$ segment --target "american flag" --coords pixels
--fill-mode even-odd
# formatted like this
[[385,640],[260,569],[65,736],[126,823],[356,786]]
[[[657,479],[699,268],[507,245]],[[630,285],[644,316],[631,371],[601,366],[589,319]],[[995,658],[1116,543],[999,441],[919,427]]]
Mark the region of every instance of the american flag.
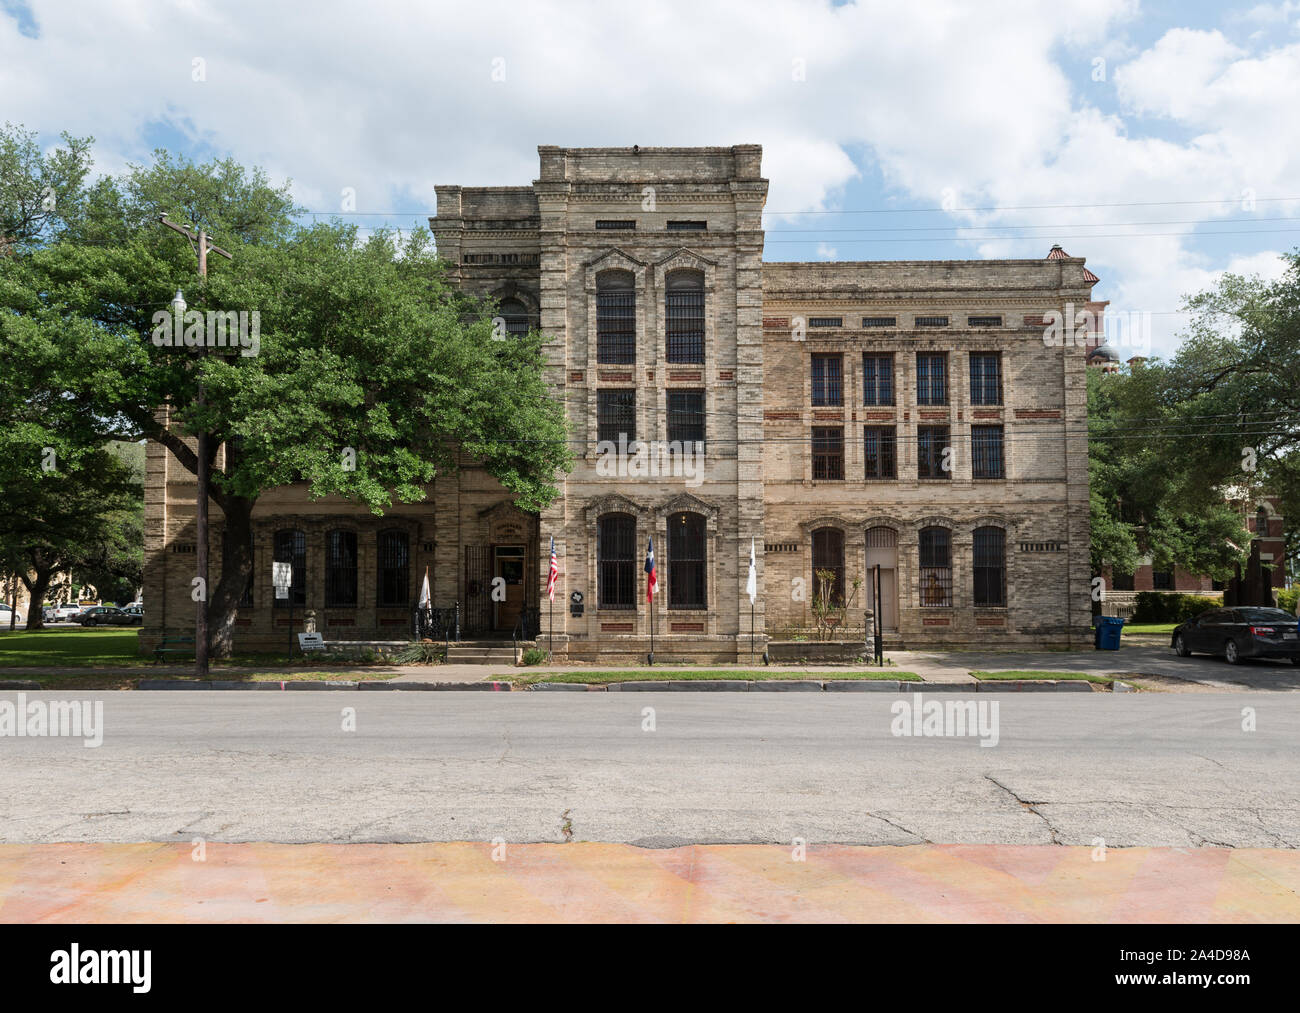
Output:
[[657,578],[652,538],[648,538],[647,555],[644,570],[648,574],[647,587],[647,603],[652,604],[654,594],[657,588]]
[[548,577],[547,590],[548,597],[551,602],[554,602],[555,587],[558,575],[558,566],[555,545],[553,536],[551,536],[550,543],[550,568]]

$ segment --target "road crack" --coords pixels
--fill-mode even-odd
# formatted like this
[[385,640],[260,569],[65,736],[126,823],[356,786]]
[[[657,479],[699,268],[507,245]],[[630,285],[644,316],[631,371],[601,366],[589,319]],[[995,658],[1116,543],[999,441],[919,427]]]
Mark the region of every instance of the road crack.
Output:
[[983,776],[997,787],[1011,796],[1021,806],[1041,819],[1048,830],[1053,844],[1061,844],[1057,830],[1045,814],[1036,807],[1047,803],[1043,801],[1031,801],[1023,799],[1014,791],[990,775],[986,773]]

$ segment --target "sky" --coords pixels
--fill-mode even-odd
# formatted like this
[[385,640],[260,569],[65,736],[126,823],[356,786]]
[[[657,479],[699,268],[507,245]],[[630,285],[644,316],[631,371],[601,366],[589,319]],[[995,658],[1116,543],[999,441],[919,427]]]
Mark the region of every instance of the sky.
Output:
[[0,0],[0,119],[33,129],[51,147],[62,131],[95,137],[96,170],[116,174],[162,146],[198,159],[227,155],[263,167],[317,217],[335,216],[372,226],[421,227],[435,210],[434,184],[527,185],[537,177],[537,146],[763,144],[768,191],[766,260],[1038,259],[1057,242],[1102,278],[1094,291],[1154,354],[1172,354],[1185,324],[1183,297],[1210,287],[1224,271],[1275,277],[1283,270],[1278,254],[1300,247],[1300,1],[1227,3],[1106,0],[1064,5],[1033,0],[834,2],[827,0],[560,0],[428,2],[314,0],[303,5],[264,0]]

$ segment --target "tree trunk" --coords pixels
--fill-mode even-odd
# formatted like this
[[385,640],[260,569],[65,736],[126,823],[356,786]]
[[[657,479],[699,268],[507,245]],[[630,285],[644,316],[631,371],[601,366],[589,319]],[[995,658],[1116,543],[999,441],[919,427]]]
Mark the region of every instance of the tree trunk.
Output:
[[19,576],[29,593],[29,607],[26,625],[28,631],[40,630],[44,628],[43,615],[43,605],[55,571],[55,566],[34,564],[33,569],[35,577],[29,580],[24,574]]
[[253,552],[251,514],[256,500],[234,496],[226,496],[222,505],[225,520],[224,537],[221,549],[221,578],[211,599],[209,609],[209,643],[211,657],[228,658],[233,650],[233,629],[238,610],[238,604],[253,572]]

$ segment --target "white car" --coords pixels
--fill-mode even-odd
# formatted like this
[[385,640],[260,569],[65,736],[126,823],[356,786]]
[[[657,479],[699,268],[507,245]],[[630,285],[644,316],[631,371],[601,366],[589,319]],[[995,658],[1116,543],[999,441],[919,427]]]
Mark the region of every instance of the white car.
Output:
[[[6,627],[10,625],[13,611],[9,605],[5,604],[0,604],[0,626]],[[25,616],[20,611],[16,617],[15,624],[20,626],[25,624]]]
[[82,610],[80,606],[69,604],[61,604],[53,607],[50,611],[53,617],[53,621],[66,621],[79,614]]

